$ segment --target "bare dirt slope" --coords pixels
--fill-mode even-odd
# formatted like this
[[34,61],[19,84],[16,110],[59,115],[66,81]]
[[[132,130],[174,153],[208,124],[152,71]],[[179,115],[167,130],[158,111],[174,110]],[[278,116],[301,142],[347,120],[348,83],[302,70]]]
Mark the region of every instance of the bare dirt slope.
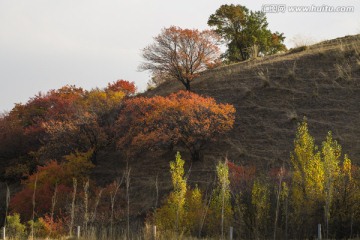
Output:
[[[235,128],[226,137],[217,143],[210,144],[205,152],[205,157],[204,161],[192,164],[189,179],[190,184],[198,183],[204,188],[208,188],[214,179],[214,167],[217,161],[226,155],[232,161],[242,165],[254,164],[259,168],[267,169],[276,166],[289,163],[289,157],[292,150],[297,123],[307,117],[311,134],[316,138],[316,142],[320,145],[328,131],[332,131],[334,137],[343,147],[343,152],[348,153],[353,162],[360,164],[360,35],[356,35],[327,41],[305,48],[294,49],[288,53],[245,62],[219,68],[205,73],[192,83],[192,90],[197,93],[213,97],[220,102],[233,104],[237,109]],[[157,176],[159,182],[160,196],[170,190],[171,186],[169,171],[169,161],[174,159],[175,152],[150,152],[145,149],[143,154],[129,162],[132,169],[132,188],[131,193],[134,200],[132,207],[133,213],[142,213],[156,204],[156,194],[155,181]],[[111,179],[115,174],[116,165],[122,170],[126,162],[114,153],[104,153],[100,165],[94,173],[102,179]],[[165,95],[178,90],[184,89],[182,85],[176,82],[168,82],[153,90],[146,92],[144,96]],[[183,152],[184,159],[189,159],[187,153]],[[186,168],[190,169],[189,161]]]

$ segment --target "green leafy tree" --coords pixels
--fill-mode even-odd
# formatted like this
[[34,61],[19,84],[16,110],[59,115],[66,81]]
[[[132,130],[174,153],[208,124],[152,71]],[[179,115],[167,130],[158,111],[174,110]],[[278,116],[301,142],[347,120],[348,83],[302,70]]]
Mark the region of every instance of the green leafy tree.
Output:
[[170,165],[170,170],[172,177],[172,181],[174,189],[172,195],[173,201],[176,211],[176,217],[175,226],[177,231],[179,230],[180,222],[182,218],[184,211],[185,198],[187,187],[186,183],[186,179],[184,177],[184,165],[185,161],[181,158],[181,156],[179,152],[177,152],[175,162],[171,162]]
[[26,226],[20,222],[20,215],[17,213],[13,213],[15,214],[6,217],[6,223],[7,221],[6,229],[6,233],[8,238],[11,239],[25,239],[26,237]]
[[45,222],[44,221],[42,218],[38,218],[38,219],[34,221],[32,220],[28,221],[27,223],[30,229],[32,226],[34,230],[34,238],[38,238],[43,239],[48,235]]
[[[346,154],[341,161],[341,146],[333,138],[330,131],[324,141],[320,152],[314,142],[314,138],[309,134],[306,121],[303,121],[298,127],[295,143],[295,149],[291,156],[291,161],[293,169],[290,199],[292,208],[292,220],[293,232],[296,232],[298,236],[308,237],[315,233],[305,230],[318,223],[324,223],[325,238],[332,238],[334,233],[337,238],[345,238],[350,237],[353,231],[354,219],[359,213],[359,208],[355,205],[359,198],[359,194],[358,181],[351,176],[356,172]],[[299,228],[294,227],[299,226]]]
[[187,189],[186,179],[184,177],[184,165],[185,161],[181,159],[181,156],[179,152],[177,152],[175,161],[170,162],[170,169],[173,187],[173,190],[170,194],[164,206],[157,210],[155,217],[156,222],[160,229],[165,230],[175,231],[179,233],[184,231],[183,216],[184,218],[185,213],[184,209]]
[[202,198],[202,193],[200,189],[196,186],[194,189],[190,189],[187,191],[185,205],[185,219],[184,223],[186,227],[186,228],[189,232],[193,236],[199,235],[202,227],[203,217],[205,211],[204,210],[204,206]]
[[341,152],[341,146],[337,142],[337,141],[332,139],[332,135],[330,131],[327,136],[326,141],[323,142],[322,147],[323,164],[324,180],[324,198],[325,204],[324,208],[325,220],[325,226],[326,238],[328,238],[329,232],[329,228],[330,210],[333,200],[334,194],[335,180],[339,177],[340,167],[339,167]]
[[270,196],[270,192],[266,183],[262,182],[258,179],[253,182],[255,183],[254,184],[252,190],[251,202],[252,204],[254,220],[253,232],[255,239],[259,239],[259,237],[265,237],[268,223],[270,206],[270,202],[269,200]]
[[355,231],[355,226],[359,224],[358,220],[360,215],[360,210],[358,206],[360,199],[360,195],[359,172],[357,166],[353,165],[350,159],[345,154],[344,160],[340,167],[339,175],[335,182],[332,203],[330,211],[332,214],[330,223],[330,229],[334,229],[336,239],[352,238]]
[[294,150],[291,155],[292,173],[292,179],[291,200],[293,212],[292,218],[293,233],[308,235],[312,219],[316,218],[315,215],[321,214],[321,205],[322,195],[324,188],[323,184],[324,180],[323,166],[320,153],[315,145],[314,138],[309,134],[306,119],[298,126],[296,137],[294,143]]
[[230,185],[228,164],[226,160],[225,162],[219,162],[216,168],[217,176],[217,188],[215,189],[213,197],[210,204],[209,215],[207,219],[207,228],[209,233],[213,235],[217,235],[220,233],[223,239],[227,228],[229,228],[232,221],[233,212],[231,202],[231,198]]
[[223,5],[213,14],[209,18],[208,25],[215,28],[215,32],[222,36],[226,43],[228,48],[223,57],[229,62],[237,62],[261,55],[267,55],[276,53],[287,49],[283,43],[285,38],[283,34],[284,33],[272,32],[268,29],[268,23],[264,12],[258,11],[249,11],[249,9],[244,6],[230,4],[232,5]]

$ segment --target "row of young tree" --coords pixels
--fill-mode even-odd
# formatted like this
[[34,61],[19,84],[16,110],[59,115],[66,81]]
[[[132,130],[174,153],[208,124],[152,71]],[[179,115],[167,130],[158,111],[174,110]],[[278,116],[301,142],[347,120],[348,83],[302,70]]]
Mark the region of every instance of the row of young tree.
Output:
[[331,238],[342,239],[356,237],[360,230],[359,222],[360,178],[358,166],[353,165],[347,155],[342,156],[341,147],[329,132],[320,150],[315,144],[313,138],[309,133],[307,123],[305,119],[298,127],[293,151],[290,159],[289,166],[285,166],[265,172],[256,171],[255,166],[239,166],[226,160],[218,164],[216,168],[216,184],[211,192],[203,192],[196,186],[189,186],[184,175],[184,162],[178,152],[175,161],[170,163],[170,168],[173,186],[173,190],[160,208],[157,209],[148,221],[157,225],[164,236],[189,235],[201,237],[212,236],[224,238],[228,237],[230,225],[234,228],[235,239],[309,239],[317,237],[317,225],[322,223],[323,229],[322,235],[327,239]]
[[[7,208],[5,221],[6,235],[8,239],[59,239],[67,236],[71,237],[75,235],[77,226],[81,227],[81,236],[90,237],[97,239],[99,232],[103,239],[117,239],[119,235],[119,223],[123,229],[126,229],[126,224],[120,223],[126,221],[128,226],[130,226],[129,203],[126,199],[129,193],[130,169],[127,169],[121,174],[114,181],[103,187],[99,186],[88,177],[94,165],[90,161],[91,152],[86,153],[77,153],[66,156],[66,161],[62,163],[52,161],[41,167],[25,181],[23,183],[23,190],[15,194],[9,201],[9,214]],[[129,228],[127,232],[121,231],[125,236],[129,236]]]

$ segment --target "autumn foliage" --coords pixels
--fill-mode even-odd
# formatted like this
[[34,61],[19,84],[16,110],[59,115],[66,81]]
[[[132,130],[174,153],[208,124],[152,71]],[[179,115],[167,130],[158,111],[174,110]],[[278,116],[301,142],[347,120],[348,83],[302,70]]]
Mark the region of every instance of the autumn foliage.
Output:
[[219,48],[220,38],[215,32],[208,30],[201,31],[194,29],[184,29],[173,26],[168,28],[164,28],[160,34],[154,38],[154,43],[148,46],[142,50],[142,55],[145,61],[139,67],[140,70],[149,70],[154,74],[162,73],[179,81],[185,86],[187,90],[190,90],[190,85],[193,79],[198,76],[202,72],[208,69],[214,68],[220,64],[220,50]]
[[130,95],[135,94],[136,90],[136,86],[135,86],[134,82],[130,82],[125,80],[118,80],[112,83],[109,83],[106,89],[106,91],[120,92],[124,92],[126,95]]
[[32,174],[23,182],[24,188],[19,192],[15,194],[11,200],[10,206],[13,212],[21,213],[24,219],[30,219],[32,212],[32,201],[34,190],[36,194],[36,206],[35,208],[36,216],[42,216],[45,214],[50,212],[51,208],[52,198],[56,187],[57,194],[58,196],[57,201],[56,214],[60,213],[62,207],[64,207],[68,196],[71,191],[72,178],[77,178],[80,182],[85,180],[94,166],[91,163],[89,159],[91,155],[91,152],[83,153],[78,152],[73,154],[66,156],[64,162],[60,164],[56,161],[50,161],[44,166],[39,166],[36,172]]
[[119,136],[118,146],[123,147],[131,147],[135,148],[139,147],[148,146],[154,147],[168,145],[180,145],[186,147],[190,152],[193,160],[199,160],[201,151],[209,141],[214,140],[222,134],[232,129],[235,118],[235,110],[233,106],[228,104],[218,104],[213,98],[207,97],[203,97],[194,93],[183,91],[171,94],[167,97],[158,96],[150,98],[141,97],[130,99],[124,102],[124,107],[120,113],[117,125]]

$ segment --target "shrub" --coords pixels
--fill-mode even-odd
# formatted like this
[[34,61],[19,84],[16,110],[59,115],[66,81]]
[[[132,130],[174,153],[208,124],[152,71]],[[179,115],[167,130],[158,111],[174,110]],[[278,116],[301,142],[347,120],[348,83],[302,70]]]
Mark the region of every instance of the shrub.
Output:
[[15,214],[6,217],[6,223],[7,221],[6,229],[6,233],[8,237],[8,238],[19,239],[25,239],[26,237],[26,226],[20,222],[20,215],[17,213],[13,213]]

